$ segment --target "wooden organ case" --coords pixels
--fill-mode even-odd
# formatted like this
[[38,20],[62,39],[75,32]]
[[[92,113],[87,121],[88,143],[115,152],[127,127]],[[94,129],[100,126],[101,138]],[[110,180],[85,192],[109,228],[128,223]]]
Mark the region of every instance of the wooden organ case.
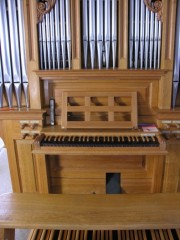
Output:
[[[107,189],[108,174],[119,174],[118,185],[121,193],[147,193],[180,192],[180,163],[179,156],[180,112],[176,106],[173,110],[171,104],[172,95],[175,42],[176,14],[178,4],[177,0],[159,1],[129,1],[125,0],[111,1],[83,1],[79,0],[59,1],[44,1],[24,0],[23,5],[23,12],[27,71],[29,91],[28,108],[26,102],[26,94],[21,95],[21,107],[17,106],[14,92],[12,92],[12,106],[9,106],[5,92],[3,94],[3,105],[0,111],[0,135],[5,142],[8,152],[9,164],[13,188],[13,192],[30,192],[72,194],[99,194],[106,193]],[[54,110],[50,109],[50,98],[54,101]],[[159,2],[159,8],[153,8],[155,2]],[[51,114],[54,114],[54,123],[51,124]],[[138,28],[143,22],[145,27]],[[151,33],[155,36],[151,40]],[[148,133],[148,125],[151,129]]]

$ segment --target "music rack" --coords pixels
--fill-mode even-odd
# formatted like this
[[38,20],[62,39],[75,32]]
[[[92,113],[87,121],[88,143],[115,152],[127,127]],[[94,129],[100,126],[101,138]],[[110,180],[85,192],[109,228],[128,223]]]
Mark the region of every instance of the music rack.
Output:
[[112,128],[137,128],[137,92],[94,92],[66,91],[62,93],[62,117],[61,124],[62,128]]

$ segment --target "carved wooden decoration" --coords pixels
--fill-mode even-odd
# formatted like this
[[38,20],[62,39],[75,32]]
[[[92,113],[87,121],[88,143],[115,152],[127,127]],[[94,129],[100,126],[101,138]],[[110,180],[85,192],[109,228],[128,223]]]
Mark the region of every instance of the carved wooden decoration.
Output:
[[162,0],[144,0],[145,5],[147,6],[149,10],[155,12],[153,13],[157,13],[157,19],[160,21],[162,21],[162,11],[163,5]]
[[37,21],[40,22],[41,22],[43,18],[43,14],[44,15],[49,12],[51,11],[51,10],[54,6],[56,2],[56,0],[41,0],[41,1],[37,3]]

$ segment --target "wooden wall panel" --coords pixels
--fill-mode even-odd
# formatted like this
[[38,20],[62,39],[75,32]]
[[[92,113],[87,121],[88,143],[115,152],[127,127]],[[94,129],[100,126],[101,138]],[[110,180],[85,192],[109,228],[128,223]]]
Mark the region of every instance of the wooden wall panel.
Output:
[[26,49],[27,67],[27,71],[29,86],[30,106],[33,109],[41,109],[41,103],[42,105],[41,98],[42,91],[41,89],[41,85],[37,76],[34,72],[35,69],[39,69],[39,53],[37,37],[37,2],[35,1],[24,0],[23,2],[24,12],[24,22],[25,28],[24,26],[25,31]]
[[148,121],[152,121],[152,117],[154,113],[153,109],[161,108],[169,104],[168,100],[164,102],[160,100],[163,98],[165,99],[165,95],[166,91],[164,90],[165,86],[164,81],[165,72],[155,72],[152,75],[152,71],[143,71],[143,75],[141,71],[133,71],[129,73],[125,71],[110,71],[106,72],[102,71],[85,71],[74,71],[62,72],[61,75],[57,75],[57,72],[48,71],[37,72],[41,79],[44,84],[44,107],[49,107],[49,100],[52,95],[55,99],[56,107],[56,115],[60,117],[56,119],[56,123],[60,125],[60,121],[62,97],[62,92],[65,91],[87,91],[98,92],[107,91],[132,92],[137,91],[138,107],[138,116],[149,116],[150,120]]
[[169,0],[167,1],[163,1],[163,17],[162,22],[163,20],[162,37],[162,45],[161,64],[161,69],[167,69],[171,70],[173,68],[174,54],[174,46],[175,32],[176,14],[176,10],[177,0]]
[[[120,184],[123,193],[138,193],[157,192],[162,190],[162,173],[163,157],[149,156],[103,156],[93,156],[85,155],[87,156],[71,155],[56,155],[52,156],[47,154],[46,159],[48,174],[49,188],[50,192],[59,193],[91,193],[96,193],[100,194],[105,193],[106,189],[106,173],[120,173]],[[156,177],[159,172],[160,176]]]
[[166,158],[165,173],[164,179],[163,190],[165,192],[175,192],[179,191],[180,173],[180,143],[176,142],[173,143],[169,142],[167,146],[168,154]]
[[19,172],[17,163],[16,158],[16,151],[14,143],[14,139],[22,137],[21,136],[19,129],[20,125],[19,126],[19,121],[11,120],[3,120],[4,139],[6,147],[7,147],[8,159],[9,163],[10,173],[12,181],[12,187],[14,192],[21,192],[21,187],[20,183]]
[[20,179],[21,186],[22,192],[35,192],[37,191],[36,186],[35,176],[34,167],[34,163],[32,153],[32,144],[33,140],[16,140],[15,145],[16,145],[17,159],[18,166]]

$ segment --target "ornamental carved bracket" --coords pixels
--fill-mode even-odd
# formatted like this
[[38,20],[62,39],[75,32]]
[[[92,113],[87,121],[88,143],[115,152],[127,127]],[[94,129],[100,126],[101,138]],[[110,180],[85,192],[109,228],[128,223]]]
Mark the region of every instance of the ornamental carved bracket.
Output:
[[54,6],[56,2],[56,0],[42,0],[38,2],[37,3],[37,21],[40,22],[42,21],[43,17],[46,13],[49,13]]
[[144,0],[145,5],[147,6],[149,10],[155,13],[157,13],[157,19],[160,21],[162,21],[162,13],[163,5],[162,0]]

